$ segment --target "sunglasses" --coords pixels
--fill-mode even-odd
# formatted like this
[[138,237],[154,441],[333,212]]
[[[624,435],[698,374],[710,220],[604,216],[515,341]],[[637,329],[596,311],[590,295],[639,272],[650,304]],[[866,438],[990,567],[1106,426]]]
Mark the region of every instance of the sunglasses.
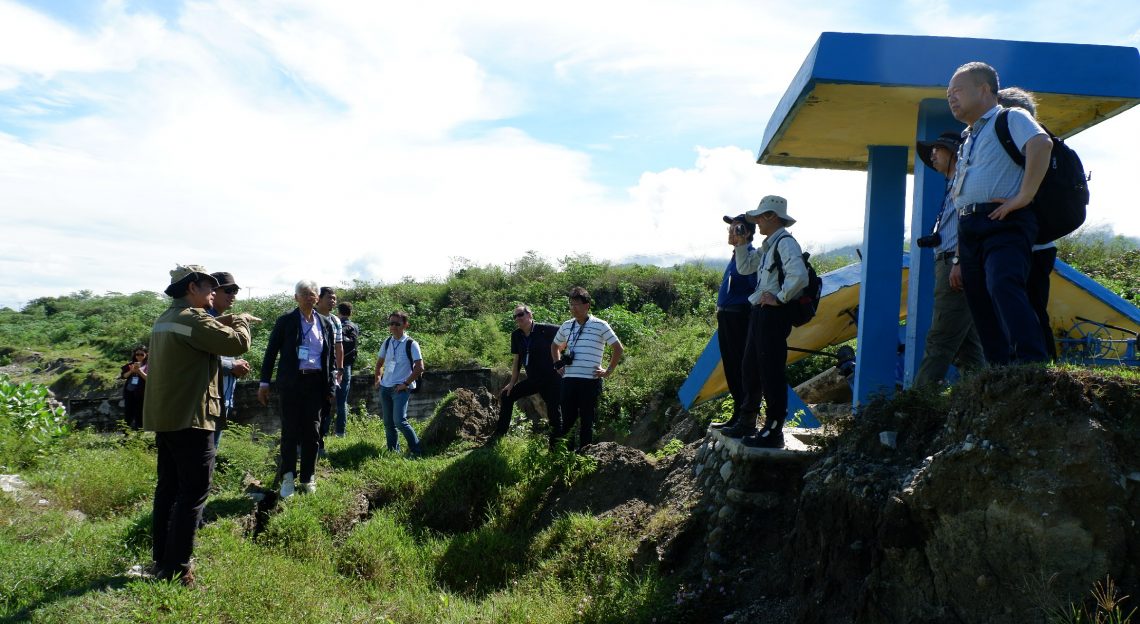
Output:
[[525,317],[527,313],[524,311],[522,312],[516,312],[513,316],[515,319]]
[[233,287],[228,287],[220,290],[228,295],[235,295],[239,292],[240,288],[235,286]]

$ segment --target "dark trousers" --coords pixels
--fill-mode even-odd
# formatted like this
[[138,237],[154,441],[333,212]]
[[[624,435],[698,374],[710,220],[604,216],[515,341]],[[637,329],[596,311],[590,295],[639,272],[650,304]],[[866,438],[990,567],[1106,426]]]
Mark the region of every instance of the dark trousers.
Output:
[[325,446],[325,439],[330,431],[334,413],[333,410],[333,399],[326,399],[322,404],[319,415],[319,432],[318,449],[323,449]]
[[561,434],[569,433],[575,422],[580,420],[580,433],[577,449],[592,443],[592,434],[598,400],[602,390],[602,379],[562,378],[560,399],[562,422]]
[[1057,253],[1057,248],[1053,247],[1032,252],[1029,272],[1027,280],[1027,296],[1041,327],[1045,350],[1050,360],[1057,360],[1056,339],[1053,332],[1047,308],[1048,304],[1050,288],[1050,275],[1053,270]]
[[[314,472],[320,437],[320,413],[327,400],[327,390],[324,378],[324,371],[312,374],[301,375],[294,383],[280,387],[282,419],[280,476],[292,472],[303,483],[311,480]],[[301,446],[300,473],[297,472],[297,445]]]
[[133,430],[140,430],[142,425],[142,410],[144,398],[143,392],[132,392],[128,391],[124,393],[124,407],[126,424]]
[[153,508],[153,540],[152,555],[161,577],[168,578],[189,572],[196,531],[207,499],[215,462],[215,450],[212,431],[191,428],[172,432],[160,432],[156,434],[157,458],[157,480]]
[[786,420],[788,407],[786,366],[787,354],[787,340],[792,328],[784,306],[753,306],[749,321],[749,327],[742,364],[742,378],[744,397],[740,410],[742,418],[754,420],[759,412],[761,400],[765,403],[765,427],[778,431]]
[[993,220],[983,211],[959,219],[959,247],[961,271],[968,302],[987,362],[992,365],[1003,365],[1014,361],[1025,362],[1044,361],[1047,357],[1042,338],[1041,327],[1026,294],[1026,282],[1029,271],[1031,242],[1035,239],[1037,228],[1036,219],[1030,209],[1021,209],[1010,214],[1003,220]]
[[744,402],[744,384],[742,374],[742,368],[748,334],[750,311],[717,311],[717,317],[718,325],[717,329],[718,343],[724,373],[729,390],[734,402],[734,414]]
[[560,404],[561,396],[561,377],[554,376],[548,379],[533,379],[529,377],[520,381],[512,387],[510,394],[500,393],[500,411],[495,430],[497,434],[506,434],[509,430],[511,417],[515,403],[524,398],[538,393],[545,404],[550,430],[551,439],[558,437],[562,432],[562,424]]

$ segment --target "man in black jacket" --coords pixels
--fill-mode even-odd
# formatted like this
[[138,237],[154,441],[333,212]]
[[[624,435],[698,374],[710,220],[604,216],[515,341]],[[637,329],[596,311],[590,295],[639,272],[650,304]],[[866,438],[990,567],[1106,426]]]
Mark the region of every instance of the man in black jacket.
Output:
[[[517,328],[511,333],[511,352],[513,356],[512,375],[510,381],[500,392],[500,413],[493,440],[500,437],[508,432],[514,404],[519,400],[537,393],[541,396],[545,404],[550,427],[549,435],[552,442],[561,434],[560,400],[561,380],[554,368],[550,346],[558,330],[558,325],[534,323],[532,311],[525,305],[518,305],[513,313]],[[526,379],[519,380],[520,370],[525,367],[527,375]]]
[[335,388],[334,339],[332,322],[315,311],[319,291],[315,282],[305,280],[297,283],[295,293],[297,308],[277,319],[270,335],[261,371],[258,399],[263,406],[268,404],[270,379],[279,354],[280,358],[276,381],[281,397],[281,416],[282,420],[280,478],[282,499],[291,496],[295,490],[294,477],[297,473],[297,447],[300,443],[300,478],[302,490],[310,493],[316,491],[314,474],[319,442],[320,412],[322,405],[330,401]]

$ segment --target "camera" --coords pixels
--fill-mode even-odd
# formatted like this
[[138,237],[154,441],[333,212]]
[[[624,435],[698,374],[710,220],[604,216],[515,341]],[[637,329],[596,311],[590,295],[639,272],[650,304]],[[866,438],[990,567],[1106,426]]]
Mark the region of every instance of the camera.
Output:
[[916,242],[917,246],[921,248],[925,248],[934,247],[940,245],[942,241],[941,233],[936,232],[930,235],[918,238]]
[[554,363],[555,370],[564,368],[565,366],[573,363],[574,358],[574,354],[571,352],[564,352],[558,361]]

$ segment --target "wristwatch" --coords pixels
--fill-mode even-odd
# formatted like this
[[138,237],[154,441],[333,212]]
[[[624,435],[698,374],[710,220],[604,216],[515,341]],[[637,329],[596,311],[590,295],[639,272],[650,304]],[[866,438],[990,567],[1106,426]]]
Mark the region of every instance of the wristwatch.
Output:
[[958,255],[956,255],[951,258],[951,264],[956,265],[960,264],[959,263],[960,259]]

